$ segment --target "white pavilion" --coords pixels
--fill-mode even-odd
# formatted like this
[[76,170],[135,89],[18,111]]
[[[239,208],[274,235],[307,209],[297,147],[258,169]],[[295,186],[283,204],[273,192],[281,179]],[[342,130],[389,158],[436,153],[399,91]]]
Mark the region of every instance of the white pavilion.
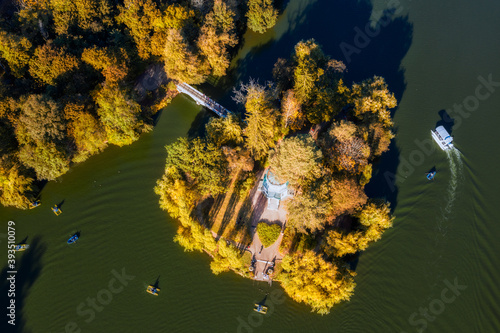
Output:
[[280,201],[292,196],[293,196],[293,192],[288,188],[289,182],[281,183],[269,168],[264,175],[263,179],[260,183],[258,189],[260,191],[268,198],[268,204],[267,208],[271,210],[279,210]]

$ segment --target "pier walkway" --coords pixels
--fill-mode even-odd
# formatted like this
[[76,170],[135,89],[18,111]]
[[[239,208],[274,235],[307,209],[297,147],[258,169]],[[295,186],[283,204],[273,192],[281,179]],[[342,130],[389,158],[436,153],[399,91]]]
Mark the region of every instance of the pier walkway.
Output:
[[184,83],[180,83],[176,85],[178,91],[185,94],[189,95],[197,104],[202,105],[208,108],[214,112],[218,115],[224,118],[228,116],[231,112],[199,91],[194,88],[188,84]]

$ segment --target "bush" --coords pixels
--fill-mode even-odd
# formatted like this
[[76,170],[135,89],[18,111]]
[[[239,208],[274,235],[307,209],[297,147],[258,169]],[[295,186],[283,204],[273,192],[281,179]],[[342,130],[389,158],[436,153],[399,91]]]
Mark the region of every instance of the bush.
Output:
[[266,248],[271,245],[276,241],[280,234],[281,230],[281,226],[277,224],[268,225],[267,223],[263,222],[259,222],[258,226],[257,227],[257,232],[262,243]]

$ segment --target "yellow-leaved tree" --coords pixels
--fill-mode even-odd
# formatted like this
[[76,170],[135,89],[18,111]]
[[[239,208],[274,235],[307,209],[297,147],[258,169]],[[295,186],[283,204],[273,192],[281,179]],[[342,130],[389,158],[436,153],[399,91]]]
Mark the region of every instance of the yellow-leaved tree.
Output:
[[312,251],[307,251],[302,254],[296,253],[284,257],[282,263],[282,272],[279,278],[285,291],[293,299],[298,302],[303,302],[311,307],[313,311],[323,315],[328,313],[333,306],[343,301],[349,300],[352,295],[356,285],[353,278],[355,273],[345,267],[338,264],[325,261],[320,255]]

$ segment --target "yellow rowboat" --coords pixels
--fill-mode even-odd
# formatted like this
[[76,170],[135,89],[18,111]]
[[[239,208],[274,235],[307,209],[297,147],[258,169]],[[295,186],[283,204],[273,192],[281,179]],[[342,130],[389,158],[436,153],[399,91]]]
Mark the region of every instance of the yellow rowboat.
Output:
[[151,294],[157,296],[159,295],[160,288],[157,288],[151,285],[148,286],[146,291]]
[[255,304],[254,305],[254,311],[255,311],[262,314],[266,314],[268,309],[268,307],[263,305]]

